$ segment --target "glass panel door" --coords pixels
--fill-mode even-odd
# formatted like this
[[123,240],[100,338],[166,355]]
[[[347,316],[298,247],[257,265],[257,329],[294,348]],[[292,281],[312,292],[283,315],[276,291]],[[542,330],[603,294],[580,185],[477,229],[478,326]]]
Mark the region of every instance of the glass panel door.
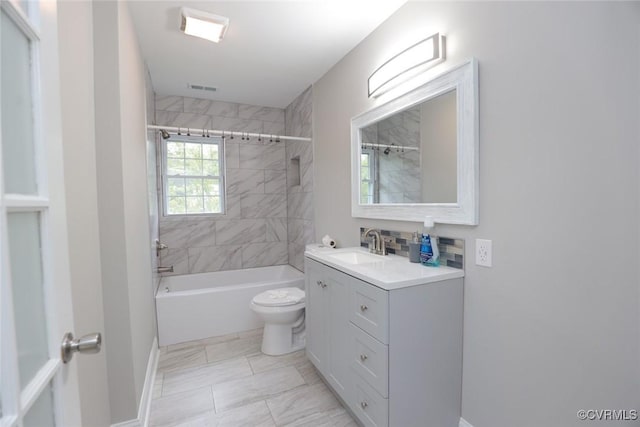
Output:
[[[55,105],[56,91],[50,91],[51,96],[42,97],[41,59],[53,52],[44,48],[44,39],[40,37],[39,11],[54,8],[47,29],[48,41],[57,36],[55,29],[55,2],[27,2],[27,12],[19,1],[0,1],[0,288],[0,427],[51,427],[65,424],[58,410],[66,380],[60,375],[62,364],[59,353],[58,326],[69,327],[69,322],[55,323],[61,319],[61,310],[56,310],[53,301],[69,297],[68,291],[60,293],[59,280],[54,289],[54,269],[52,265],[57,258],[53,250],[52,231],[60,227],[52,227],[51,203],[47,193],[49,185],[45,168],[45,142],[41,136],[48,133],[42,127],[43,105]],[[57,88],[57,80],[50,80],[45,83]],[[50,161],[51,170],[57,170],[55,165]],[[55,247],[66,252],[66,247]]]

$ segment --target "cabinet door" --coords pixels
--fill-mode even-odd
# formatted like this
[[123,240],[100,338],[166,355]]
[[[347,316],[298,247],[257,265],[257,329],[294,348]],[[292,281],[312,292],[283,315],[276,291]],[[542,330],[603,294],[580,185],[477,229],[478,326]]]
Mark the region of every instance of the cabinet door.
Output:
[[328,380],[345,401],[349,401],[347,394],[348,387],[351,380],[349,367],[350,361],[350,351],[349,308],[349,292],[351,277],[331,269],[327,268],[329,277],[327,291],[327,321],[329,345],[328,362]]
[[325,323],[326,292],[325,291],[326,280],[323,276],[323,267],[319,263],[305,258],[306,308],[305,318],[306,326],[306,354],[319,371],[324,372],[327,353],[328,355],[327,330]]

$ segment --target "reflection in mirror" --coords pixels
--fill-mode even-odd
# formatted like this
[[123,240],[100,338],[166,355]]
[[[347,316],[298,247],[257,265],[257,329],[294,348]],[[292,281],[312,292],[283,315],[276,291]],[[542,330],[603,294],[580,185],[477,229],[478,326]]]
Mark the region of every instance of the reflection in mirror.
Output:
[[457,199],[457,122],[456,91],[452,90],[441,95],[367,126],[361,129],[361,156],[360,173],[361,177],[360,194],[362,204],[383,203],[455,203]]
[[473,57],[460,65],[452,67],[418,87],[356,116],[351,122],[352,217],[422,222],[427,215],[434,217],[434,221],[440,223],[476,225],[478,221],[478,146],[478,96],[477,61]]

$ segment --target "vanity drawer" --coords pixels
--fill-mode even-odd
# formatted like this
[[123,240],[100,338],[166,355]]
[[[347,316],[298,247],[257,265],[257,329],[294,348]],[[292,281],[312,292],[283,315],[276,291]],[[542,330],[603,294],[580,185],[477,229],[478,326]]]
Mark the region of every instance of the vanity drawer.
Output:
[[354,388],[352,410],[365,427],[388,427],[388,407],[389,401],[376,392],[367,382],[356,376],[354,378]]
[[351,304],[350,317],[351,322],[358,326],[366,332],[383,343],[388,345],[388,292],[375,286],[368,284],[357,279],[353,279],[352,284],[350,303]]
[[355,325],[350,324],[351,336],[351,349],[350,353],[351,365],[355,372],[363,379],[367,382],[383,397],[388,398],[388,346],[375,339]]

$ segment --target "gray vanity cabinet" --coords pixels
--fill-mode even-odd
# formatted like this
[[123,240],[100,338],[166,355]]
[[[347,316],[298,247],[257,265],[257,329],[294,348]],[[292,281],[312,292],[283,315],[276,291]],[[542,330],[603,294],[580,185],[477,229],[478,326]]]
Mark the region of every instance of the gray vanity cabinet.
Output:
[[461,403],[462,359],[463,279],[457,278],[386,290],[351,276],[307,257],[305,263],[307,298],[306,318],[307,326],[306,350],[309,358],[336,393],[349,407],[363,425],[378,427],[457,427],[460,419]]
[[348,394],[349,376],[348,356],[349,334],[345,327],[349,322],[348,310],[349,296],[349,287],[348,276],[331,269],[327,270],[322,264],[309,260],[305,265],[306,279],[306,302],[307,310],[306,319],[307,341],[306,345],[308,357],[323,374],[335,391],[344,396]]

